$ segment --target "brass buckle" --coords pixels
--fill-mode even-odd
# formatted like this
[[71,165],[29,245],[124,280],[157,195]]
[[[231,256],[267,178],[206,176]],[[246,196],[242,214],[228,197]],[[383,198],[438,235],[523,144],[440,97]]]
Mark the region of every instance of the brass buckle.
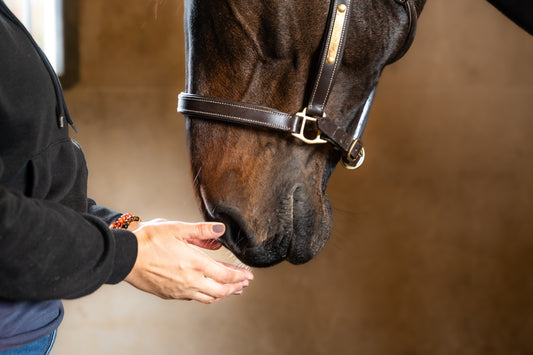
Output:
[[[349,170],[354,170],[358,168],[363,164],[365,157],[365,150],[360,139],[358,138],[351,143],[350,147],[346,156],[341,159],[341,163],[343,167]],[[361,146],[360,150],[356,157],[357,158],[352,158],[352,154],[351,154],[354,148],[359,145]]]
[[306,123],[309,121],[316,122],[317,120],[316,118],[312,117],[306,115],[307,108],[303,108],[305,109],[301,112],[300,112],[295,115],[302,117],[303,119],[300,130],[298,133],[292,133],[293,136],[308,144],[321,144],[328,143],[327,141],[321,138],[321,134],[320,130],[317,129],[317,133],[315,138],[311,139],[307,138],[304,134]]

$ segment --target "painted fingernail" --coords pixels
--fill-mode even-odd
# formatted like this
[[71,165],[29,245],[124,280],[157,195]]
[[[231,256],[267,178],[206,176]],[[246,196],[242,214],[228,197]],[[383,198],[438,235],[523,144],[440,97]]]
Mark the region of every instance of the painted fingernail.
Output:
[[225,225],[223,224],[216,224],[212,225],[212,231],[217,234],[221,234],[225,232]]

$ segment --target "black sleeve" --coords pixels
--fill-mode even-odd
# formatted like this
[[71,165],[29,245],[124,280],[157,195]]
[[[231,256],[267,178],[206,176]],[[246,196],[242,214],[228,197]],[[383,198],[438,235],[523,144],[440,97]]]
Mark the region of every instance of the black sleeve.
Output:
[[74,298],[89,294],[105,283],[117,283],[124,279],[131,270],[137,257],[137,241],[134,234],[125,230],[110,230],[105,222],[92,214],[81,214],[60,204],[44,200],[31,199],[0,185],[0,299],[11,300],[39,300],[69,298]]
[[488,0],[489,4],[490,3],[509,18],[529,33],[533,35],[533,0]]
[[97,216],[109,225],[110,225],[123,214],[118,212],[117,212],[105,207],[97,205],[94,199],[88,198],[88,213],[92,215]]

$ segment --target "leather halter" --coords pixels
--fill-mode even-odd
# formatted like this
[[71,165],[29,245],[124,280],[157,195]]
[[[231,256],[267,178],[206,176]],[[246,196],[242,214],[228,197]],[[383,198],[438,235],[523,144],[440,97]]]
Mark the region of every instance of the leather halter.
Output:
[[[375,86],[367,99],[354,131],[350,133],[338,125],[325,114],[326,105],[342,59],[353,0],[332,0],[328,22],[326,39],[322,50],[319,69],[307,107],[297,114],[289,114],[271,108],[240,102],[208,97],[187,93],[181,93],[178,98],[178,112],[192,117],[211,119],[226,122],[266,128],[290,133],[295,137],[308,144],[331,143],[342,153],[341,163],[348,169],[357,169],[364,161],[365,153],[361,138],[364,131],[375,93]],[[417,15],[413,0],[394,0],[406,10],[408,17],[408,31],[405,42],[399,52],[390,62],[396,61],[405,54],[413,42],[417,21]],[[311,138],[308,131],[312,131]]]

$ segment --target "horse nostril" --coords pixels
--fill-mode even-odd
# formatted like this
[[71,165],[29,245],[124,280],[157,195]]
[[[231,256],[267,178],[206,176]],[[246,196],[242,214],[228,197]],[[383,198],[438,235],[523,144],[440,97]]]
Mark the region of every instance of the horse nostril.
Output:
[[233,252],[238,252],[255,244],[253,239],[242,216],[239,212],[232,209],[219,206],[215,215],[215,219],[225,224],[226,228],[226,232],[219,239],[222,244]]
[[204,215],[207,220],[224,223],[226,227],[225,234],[218,238],[218,239],[225,247],[235,253],[254,244],[251,235],[244,218],[237,208],[224,205],[212,204],[207,197],[206,191],[202,185],[199,189],[202,204],[203,204]]

